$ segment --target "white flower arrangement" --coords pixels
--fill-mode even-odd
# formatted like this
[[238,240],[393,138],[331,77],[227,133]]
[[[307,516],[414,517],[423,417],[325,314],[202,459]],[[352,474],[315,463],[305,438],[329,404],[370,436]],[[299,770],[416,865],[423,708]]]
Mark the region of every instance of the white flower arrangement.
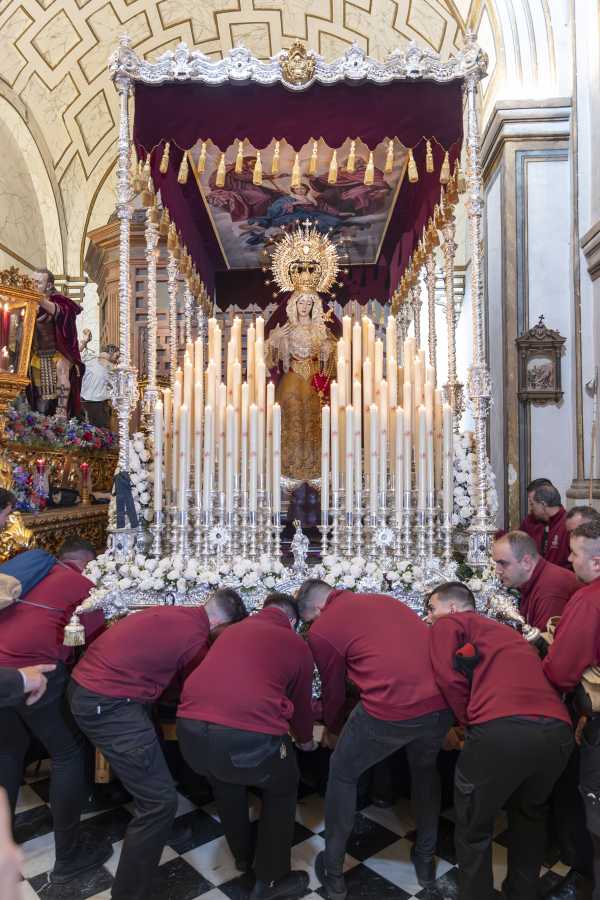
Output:
[[[465,530],[469,527],[475,515],[477,506],[477,487],[474,480],[475,462],[472,435],[467,432],[454,442],[454,506],[452,520],[454,526]],[[495,475],[488,460],[488,469],[487,474],[489,486],[487,499],[490,515],[495,518],[498,510],[498,498],[495,483]]]
[[148,523],[152,522],[153,518],[152,498],[153,492],[152,444],[149,437],[140,432],[133,434],[130,443],[130,474],[132,485],[132,492],[134,503],[138,517]]

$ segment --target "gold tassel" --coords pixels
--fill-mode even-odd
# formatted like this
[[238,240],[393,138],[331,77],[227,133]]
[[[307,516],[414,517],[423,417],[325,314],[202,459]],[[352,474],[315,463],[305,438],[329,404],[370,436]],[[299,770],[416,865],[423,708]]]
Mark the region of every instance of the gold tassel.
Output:
[[459,193],[465,193],[467,185],[465,176],[460,166],[459,160],[457,158],[455,168],[455,176],[457,187]]
[[138,164],[135,184],[134,189],[138,194],[143,188],[144,181],[143,176],[143,164],[141,159]]
[[241,174],[243,169],[243,141],[239,140],[238,143],[238,149],[236,157],[235,166],[235,174]]
[[296,152],[293,166],[291,176],[291,187],[296,188],[300,186],[301,180],[300,165],[299,158],[299,154]]
[[355,155],[356,141],[352,139],[351,143],[347,163],[347,171],[352,174],[355,170]]
[[427,139],[426,146],[426,172],[431,174],[434,170],[434,162],[432,150],[431,141]]
[[440,172],[440,183],[446,185],[450,178],[450,167],[449,154],[446,150],[444,157],[443,163]]
[[160,173],[163,175],[167,174],[169,164],[170,148],[170,142],[167,141],[165,144],[159,168]]
[[337,159],[337,151],[334,149],[329,168],[328,177],[328,184],[335,184],[337,181],[338,168]]
[[221,152],[221,155],[217,170],[216,177],[216,183],[215,181],[217,187],[223,187],[225,182],[226,169],[225,162],[225,154]]
[[151,175],[150,154],[147,154],[141,173],[142,178],[144,183],[147,182]]
[[174,251],[177,245],[177,236],[176,232],[175,223],[171,222],[168,229],[167,248],[172,251]]
[[412,149],[409,148],[408,152],[409,156],[408,165],[408,178],[410,183],[416,183],[419,179],[418,170],[414,158]]
[[85,628],[81,623],[78,615],[73,614],[68,624],[65,626],[63,636],[63,645],[70,647],[83,646],[85,643]]
[[394,164],[394,143],[393,139],[389,139],[384,170],[385,173],[388,174],[392,173]]
[[311,154],[309,161],[308,169],[308,173],[310,176],[314,176],[317,170],[318,154],[318,145],[316,139],[313,143]]
[[206,142],[203,141],[202,144],[197,169],[199,175],[205,172],[206,160]]
[[369,158],[365,169],[364,176],[364,185],[370,185],[374,183],[374,166],[373,151],[369,151]]
[[188,177],[189,168],[187,151],[184,151],[179,170],[178,177],[178,183],[183,185],[183,184],[187,183]]
[[159,233],[163,236],[167,236],[168,234],[170,222],[170,218],[168,210],[165,206],[163,210],[159,226]]
[[279,172],[280,150],[280,141],[276,139],[275,146],[271,166],[271,174],[276,176]]
[[258,186],[262,185],[262,169],[261,154],[260,150],[257,150],[257,154],[253,172],[253,184]]
[[160,217],[159,210],[155,201],[148,209],[148,216],[147,214],[148,221],[155,225],[159,225],[160,221]]
[[142,206],[148,208],[152,206],[154,201],[155,192],[153,182],[151,177],[149,177],[146,183],[146,187],[142,190],[141,195],[141,200]]

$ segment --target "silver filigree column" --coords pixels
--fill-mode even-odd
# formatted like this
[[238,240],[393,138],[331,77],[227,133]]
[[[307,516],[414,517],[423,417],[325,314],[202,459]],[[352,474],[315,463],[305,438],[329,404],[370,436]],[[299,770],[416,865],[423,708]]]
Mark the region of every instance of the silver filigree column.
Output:
[[482,267],[481,222],[483,207],[479,128],[476,105],[478,78],[471,74],[466,80],[467,102],[467,192],[466,199],[471,245],[471,286],[473,349],[473,359],[468,380],[468,392],[472,407],[474,422],[474,438],[476,465],[474,476],[476,480],[477,500],[476,514],[470,526],[468,560],[470,564],[480,565],[488,562],[495,526],[489,513],[488,498],[489,485],[487,444],[488,420],[491,396],[491,379],[487,365],[485,339],[485,320]]
[[417,272],[414,284],[410,287],[410,294],[414,325],[414,331],[417,348],[421,348],[421,309],[422,305],[421,288]]
[[178,267],[173,250],[170,250],[167,268],[168,282],[169,308],[169,341],[170,385],[172,391],[174,387],[177,367],[178,351],[177,318]]
[[145,234],[146,242],[147,282],[147,383],[144,391],[143,408],[146,428],[151,429],[153,420],[155,403],[159,397],[159,392],[157,384],[157,263],[159,238],[158,221],[158,210],[153,206],[148,208]]
[[443,221],[441,229],[443,237],[442,249],[444,260],[444,273],[446,304],[447,346],[448,363],[446,388],[447,400],[452,407],[454,415],[454,426],[456,435],[460,432],[460,423],[463,411],[463,397],[462,386],[457,379],[456,358],[456,323],[454,293],[454,265],[457,246],[454,239],[456,231],[455,218],[447,201],[442,205]]
[[136,370],[131,365],[130,281],[130,225],[132,213],[131,201],[129,119],[128,107],[131,85],[129,78],[123,75],[118,75],[115,80],[119,98],[119,148],[117,168],[117,213],[120,224],[119,295],[119,343],[120,357],[112,385],[112,401],[116,411],[118,420],[119,442],[118,469],[123,472],[129,471],[129,430],[132,407],[138,400]]
[[185,329],[185,344],[193,342],[193,333],[192,329],[193,315],[193,308],[194,298],[188,282],[186,280],[186,285],[184,293],[184,307]]
[[396,315],[398,348],[397,359],[400,364],[404,365],[404,343],[408,334],[411,318],[411,308],[407,300],[403,300],[399,305]]
[[435,255],[431,248],[425,258],[425,270],[426,274],[425,278],[427,290],[428,306],[428,346],[429,364],[434,368],[434,383],[437,387],[437,338],[435,314],[435,284],[436,278],[435,267]]

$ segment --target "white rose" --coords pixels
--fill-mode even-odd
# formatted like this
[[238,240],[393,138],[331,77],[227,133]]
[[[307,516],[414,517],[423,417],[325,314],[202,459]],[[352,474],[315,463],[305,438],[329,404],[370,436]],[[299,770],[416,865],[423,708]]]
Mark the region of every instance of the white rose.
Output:
[[144,566],[147,571],[152,572],[158,567],[159,561],[155,558],[146,558],[144,564]]
[[129,588],[132,586],[132,582],[130,578],[124,577],[125,578],[121,578],[118,582],[118,585],[119,589],[124,590]]
[[407,571],[405,571],[402,575],[401,581],[408,585],[412,583],[413,579],[412,573]]
[[153,579],[150,577],[146,577],[139,582],[139,589],[142,591],[148,591],[153,589]]
[[263,579],[263,583],[265,587],[266,588],[270,590],[274,588],[276,583],[275,579],[271,576],[268,576]]
[[231,568],[229,564],[225,562],[221,563],[218,570],[220,574],[225,575],[229,574],[231,570]]
[[341,580],[340,585],[346,588],[350,589],[355,587],[356,583],[356,579],[352,575],[348,574]]
[[323,563],[326,567],[330,568],[336,564],[336,557],[330,554],[327,554],[323,559]]
[[107,572],[112,572],[116,570],[117,566],[115,561],[111,559],[107,559],[105,563],[105,568]]
[[425,589],[424,583],[420,582],[414,582],[412,588],[413,591],[417,593],[424,593]]
[[367,574],[371,575],[377,571],[377,566],[374,562],[370,562],[366,564],[365,569],[366,574]]
[[150,453],[147,449],[143,448],[139,453],[140,458],[143,462],[147,462],[150,458]]
[[476,593],[481,591],[483,587],[482,581],[478,578],[473,578],[468,582],[468,586],[472,592]]
[[358,564],[354,564],[350,566],[349,574],[354,578],[358,578],[362,574],[363,566]]
[[141,454],[145,448],[143,439],[137,438],[134,437],[133,444],[132,443],[133,448],[137,454]]
[[180,578],[177,582],[177,589],[180,593],[184,593],[186,591],[187,587],[186,582],[184,578]]
[[423,573],[423,571],[422,567],[418,566],[413,566],[412,573],[412,575],[413,579],[417,579],[422,577]]
[[255,587],[258,582],[258,578],[255,572],[250,572],[244,576],[242,580],[242,587],[249,589]]
[[406,560],[401,560],[401,561],[397,563],[397,568],[398,572],[402,573],[406,571],[406,569],[410,566],[410,562]]
[[335,579],[332,575],[331,572],[330,572],[323,576],[323,581],[324,581],[331,586],[335,586]]
[[161,578],[155,577],[153,580],[153,589],[156,591],[160,591],[164,590],[165,586],[165,581]]
[[460,519],[456,512],[455,511],[452,515],[452,525],[457,527],[460,523]]
[[246,573],[246,566],[239,562],[234,565],[233,570],[233,575],[237,578],[243,578]]
[[179,573],[177,570],[173,569],[167,573],[167,580],[172,581],[170,582],[177,581],[179,577]]
[[282,563],[278,561],[274,561],[272,565],[272,570],[275,574],[279,575],[283,573],[284,569],[284,567]]
[[135,565],[142,568],[145,566],[146,557],[142,554],[137,553],[134,559],[134,561]]
[[219,578],[217,574],[213,571],[209,572],[207,580],[208,584],[212,586],[219,584]]

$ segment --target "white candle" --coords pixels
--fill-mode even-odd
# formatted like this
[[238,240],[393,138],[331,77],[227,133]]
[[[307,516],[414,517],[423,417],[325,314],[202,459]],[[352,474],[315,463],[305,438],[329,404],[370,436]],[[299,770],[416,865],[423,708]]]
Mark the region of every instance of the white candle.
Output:
[[403,394],[404,426],[404,447],[403,451],[404,461],[404,492],[412,491],[412,450],[413,446],[412,423],[413,412],[412,395],[412,385],[405,381]]
[[226,386],[222,381],[218,387],[217,414],[217,443],[218,491],[220,494],[224,492],[225,482],[225,442],[226,420],[226,409],[227,405],[226,398]]
[[370,516],[377,516],[378,496],[378,440],[379,436],[378,421],[378,410],[376,404],[372,403],[370,407],[369,414],[370,448],[369,489],[369,500]]
[[240,464],[241,474],[241,490],[244,498],[248,489],[248,448],[249,386],[247,382],[244,382],[241,387],[241,460]]
[[226,447],[225,470],[225,509],[227,514],[233,514],[234,488],[234,473],[235,463],[234,459],[235,449],[235,418],[236,414],[233,405],[228,403],[226,413]]
[[232,403],[235,413],[234,448],[233,465],[234,463],[234,477],[238,475],[240,464],[240,438],[239,440],[241,421],[241,388],[242,368],[240,362],[236,360],[232,367],[233,388],[232,397]]
[[154,495],[153,499],[154,511],[156,514],[162,512],[163,504],[163,405],[160,399],[155,402],[154,411],[154,476]]
[[258,422],[258,408],[255,404],[251,404],[249,408],[249,470],[248,481],[249,503],[249,511],[253,513],[257,512],[257,444]]
[[389,369],[389,360],[397,357],[397,332],[395,316],[390,314],[387,319],[386,332],[386,358],[388,362],[387,374],[388,382],[390,378]]
[[415,357],[414,364],[414,404],[416,409],[423,404],[424,398],[424,372],[423,365],[419,357]]
[[195,382],[201,379],[204,367],[204,353],[203,342],[201,338],[198,338],[194,344],[194,378]]
[[404,344],[404,355],[403,360],[404,370],[404,380],[413,383],[413,372],[415,352],[415,340],[412,336],[406,338]]
[[434,392],[434,468],[435,490],[438,495],[442,488],[443,458],[443,406],[442,391],[437,389]]
[[194,439],[193,443],[194,451],[194,487],[198,504],[202,488],[202,422],[203,398],[203,384],[200,371],[198,376],[199,380],[196,381],[194,391]]
[[350,391],[352,378],[352,321],[350,316],[344,315],[342,319],[342,337],[344,349],[344,356],[347,366],[346,385],[346,399],[349,404]]
[[434,483],[434,414],[433,405],[426,405],[426,414],[426,488],[428,496],[433,494],[435,486]]
[[210,405],[206,405],[204,411],[204,439],[203,462],[203,508],[206,513],[211,507],[211,499],[212,483],[214,464],[213,419],[213,409]]
[[185,355],[189,357],[190,361],[193,361],[194,357],[194,343],[190,341],[186,343],[186,346]]
[[432,365],[427,364],[425,371],[425,380],[426,384],[431,384],[435,386],[435,371]]
[[266,449],[265,453],[266,463],[266,479],[265,481],[267,490],[271,490],[272,482],[273,437],[273,407],[275,400],[275,386],[270,380],[267,385],[266,430]]
[[354,459],[354,432],[353,409],[352,405],[347,405],[345,409],[346,430],[345,443],[346,452],[345,457],[345,497],[346,513],[352,513],[354,496],[353,491]]
[[172,410],[172,451],[171,460],[172,464],[171,477],[171,488],[173,501],[173,505],[177,505],[178,476],[179,464],[179,410],[182,403],[182,395],[183,389],[181,380],[176,379],[174,387]]
[[[188,417],[191,417],[193,409],[194,373],[193,359],[186,351],[184,365],[184,388],[183,401],[188,411]],[[193,433],[191,425],[191,421],[188,420],[188,440],[190,451],[193,444]]]
[[241,362],[242,357],[241,324],[241,319],[237,316],[233,319],[232,333],[232,337],[234,341],[235,355],[235,360]]
[[213,335],[214,345],[214,350],[213,359],[215,363],[216,371],[216,377],[217,383],[220,383],[222,372],[222,332],[220,326],[217,324],[214,329]]
[[178,474],[179,478],[178,487],[178,510],[181,512],[186,512],[188,507],[188,500],[189,470],[190,456],[188,434],[188,408],[184,403],[179,407],[178,424],[179,436],[178,451],[179,461]]
[[345,406],[349,398],[346,389],[346,361],[344,355],[339,355],[337,362],[337,376],[336,380],[338,385],[338,393],[340,409]]
[[397,406],[395,410],[395,458],[394,471],[395,501],[396,521],[400,522],[403,505],[404,479],[404,412],[402,406]]
[[169,491],[170,479],[172,468],[172,461],[171,463],[172,452],[172,392],[170,388],[166,388],[163,392],[164,408],[163,412],[164,428],[164,467],[167,493]]
[[375,328],[373,322],[368,318],[368,355],[374,364],[375,356]]
[[330,458],[330,407],[326,405],[322,408],[321,431],[321,507],[322,513],[326,514],[329,509],[329,480]]
[[264,359],[257,359],[256,364],[256,403],[258,411],[257,416],[257,467],[259,482],[262,489],[265,468],[264,463],[265,437],[265,401],[266,371]]
[[388,444],[388,412],[387,389],[387,382],[382,380],[380,386],[379,417],[379,491],[383,499],[383,505],[386,506],[387,484],[387,466]]
[[256,339],[262,341],[264,344],[264,318],[260,315],[256,320]]
[[419,439],[418,446],[417,487],[418,487],[417,500],[417,508],[421,510],[426,509],[427,471],[427,453],[426,434],[427,430],[426,409],[423,405],[420,405],[417,412],[418,430]]
[[273,476],[272,499],[272,505],[273,513],[281,513],[281,406],[277,403],[273,403]]
[[388,404],[390,408],[395,408],[398,403],[397,380],[397,374],[398,370],[396,357],[387,358],[386,365],[386,379],[388,383]]
[[334,380],[330,386],[331,418],[331,445],[330,449],[331,467],[331,490],[335,497],[339,491],[339,412],[338,403],[337,384]]
[[357,506],[360,500],[362,489],[362,451],[361,406],[359,401],[358,405],[354,404],[354,413],[353,417],[354,425],[354,488]]
[[443,467],[444,471],[443,482],[443,511],[445,515],[452,515],[453,511],[454,487],[453,458],[453,413],[450,404],[444,404],[443,409]]
[[372,388],[372,364],[370,359],[365,359],[363,366],[363,379],[362,386],[363,408],[363,414],[365,438],[365,462],[370,456],[370,430],[368,426],[369,409],[373,399]]
[[255,327],[251,324],[248,329],[247,334],[246,373],[246,375],[249,388],[249,402],[254,402],[255,396],[254,390],[255,380]]
[[383,377],[383,343],[381,339],[377,339],[375,342],[374,378],[374,402],[379,403],[380,388],[380,384]]
[[357,321],[353,326],[352,333],[352,380],[358,379],[360,381],[362,374],[362,345],[361,326]]

